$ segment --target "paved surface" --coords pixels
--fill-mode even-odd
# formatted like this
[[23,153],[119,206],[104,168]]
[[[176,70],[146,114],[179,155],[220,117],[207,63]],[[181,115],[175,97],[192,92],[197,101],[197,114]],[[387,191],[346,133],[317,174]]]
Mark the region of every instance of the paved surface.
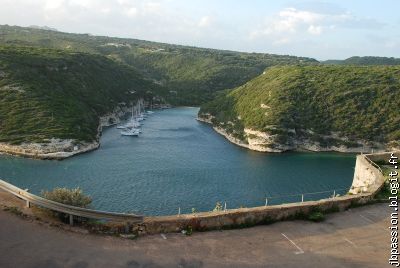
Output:
[[22,219],[8,212],[0,211],[0,268],[14,267],[77,267],[190,267],[305,267],[309,268],[320,267],[326,268],[335,267],[390,267],[387,263],[389,248],[388,216],[390,211],[387,204],[377,204],[341,213],[331,214],[324,223],[314,223],[302,221],[284,222],[240,230],[218,231],[194,234],[190,237],[179,234],[166,234],[165,239],[160,235],[143,237],[135,240],[127,240],[119,238],[74,233]]

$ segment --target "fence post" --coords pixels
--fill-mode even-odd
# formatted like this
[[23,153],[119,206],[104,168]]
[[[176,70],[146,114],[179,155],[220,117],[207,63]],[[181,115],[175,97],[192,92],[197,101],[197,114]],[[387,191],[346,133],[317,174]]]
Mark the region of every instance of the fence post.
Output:
[[337,197],[336,196],[336,191],[334,189],[333,194],[333,198]]
[[225,200],[224,207],[224,211],[226,211],[227,205]]
[[72,227],[74,223],[73,216],[72,214],[69,214],[69,223]]
[[128,234],[130,230],[130,225],[131,227],[129,220],[127,223],[126,221],[124,228],[125,226],[125,230],[124,230],[126,234]]
[[304,194],[302,194],[302,197],[301,202],[304,202]]
[[178,216],[180,216],[181,212],[181,208],[179,206],[178,211]]
[[266,206],[268,206],[268,198],[266,196],[265,205]]

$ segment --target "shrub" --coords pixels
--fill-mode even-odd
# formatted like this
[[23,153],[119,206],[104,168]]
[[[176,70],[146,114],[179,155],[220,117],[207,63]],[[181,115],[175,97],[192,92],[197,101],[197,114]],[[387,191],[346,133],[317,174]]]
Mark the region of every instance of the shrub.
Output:
[[56,188],[51,191],[44,191],[42,192],[42,196],[47,199],[64,204],[83,208],[88,208],[90,205],[92,201],[91,197],[84,194],[80,188],[79,187],[74,189],[60,188]]
[[216,212],[224,210],[223,209],[222,204],[219,202],[217,202],[215,208],[214,207],[213,212]]
[[[51,191],[42,191],[42,196],[47,199],[64,204],[84,208],[88,208],[92,201],[91,197],[84,194],[79,187],[74,189],[62,188],[56,188]],[[67,223],[69,219],[69,215],[67,214],[53,211],[52,214],[57,217],[63,222]],[[75,222],[86,222],[88,219],[80,217],[75,217]]]
[[320,222],[324,220],[325,220],[325,216],[322,212],[318,211],[315,211],[311,213],[308,216],[308,220],[315,222]]

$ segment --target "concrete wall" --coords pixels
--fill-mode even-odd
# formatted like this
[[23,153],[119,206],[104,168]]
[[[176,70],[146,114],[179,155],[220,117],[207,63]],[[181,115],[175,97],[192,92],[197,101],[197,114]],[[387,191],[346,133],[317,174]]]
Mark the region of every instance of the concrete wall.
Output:
[[[378,167],[372,162],[380,161],[384,161],[388,163],[389,158],[390,160],[391,153],[379,153],[373,154],[361,155],[357,156],[353,181],[352,185],[349,192],[355,194],[365,192],[369,192],[373,193],[380,189],[383,184],[385,179]],[[399,152],[394,152],[395,156],[399,157]]]
[[188,214],[177,216],[149,217],[145,217],[144,222],[136,227],[140,234],[151,234],[173,232],[178,232],[186,229],[190,226],[195,231],[202,231],[218,229],[239,228],[247,227],[261,224],[265,224],[283,220],[301,218],[313,211],[317,210],[323,212],[342,211],[352,206],[364,204],[372,200],[371,194],[360,194],[358,195],[350,195],[317,201],[312,201],[301,203],[296,203],[280,205],[249,208],[232,209],[225,212],[209,212],[192,214]]
[[366,155],[358,155],[356,159],[355,170],[352,185],[349,192],[355,194],[366,192],[374,192],[383,184],[384,180],[383,176],[377,168],[377,167],[373,166],[371,162],[369,162]]
[[374,164],[368,161],[367,157],[376,161],[389,159],[391,153],[383,153],[375,155],[361,155],[357,156],[355,170],[352,187],[349,195],[316,201],[270,206],[234,209],[220,212],[209,212],[171,216],[153,217],[145,217],[143,223],[133,227],[134,231],[138,231],[139,234],[149,234],[173,232],[178,232],[186,229],[190,226],[195,231],[202,231],[215,229],[234,228],[238,228],[273,222],[288,219],[299,218],[316,210],[323,212],[338,211],[343,211],[350,207],[365,204],[373,199],[374,195],[379,191],[384,182],[384,176]]

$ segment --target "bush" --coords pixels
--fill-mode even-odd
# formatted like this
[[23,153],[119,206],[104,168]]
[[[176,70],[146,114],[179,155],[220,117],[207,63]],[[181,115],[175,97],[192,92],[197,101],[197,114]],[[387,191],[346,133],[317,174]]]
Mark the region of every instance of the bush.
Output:
[[216,212],[224,210],[223,209],[222,204],[219,202],[217,202],[215,208],[214,207],[213,212]]
[[[74,189],[60,188],[56,188],[51,191],[42,191],[42,196],[47,199],[60,203],[77,207],[85,208],[89,207],[92,201],[91,197],[84,194],[79,187]],[[63,222],[67,223],[69,219],[69,215],[67,214],[53,211],[52,214],[57,217]],[[75,217],[75,222],[86,222],[88,219],[80,217]]]
[[88,208],[90,205],[92,201],[91,197],[84,194],[80,188],[79,187],[74,189],[60,188],[56,188],[51,191],[44,191],[42,192],[42,196],[47,199],[64,204],[83,208]]
[[310,213],[308,217],[308,220],[315,222],[320,222],[324,220],[325,220],[325,216],[322,212],[318,211],[313,211],[315,212]]

